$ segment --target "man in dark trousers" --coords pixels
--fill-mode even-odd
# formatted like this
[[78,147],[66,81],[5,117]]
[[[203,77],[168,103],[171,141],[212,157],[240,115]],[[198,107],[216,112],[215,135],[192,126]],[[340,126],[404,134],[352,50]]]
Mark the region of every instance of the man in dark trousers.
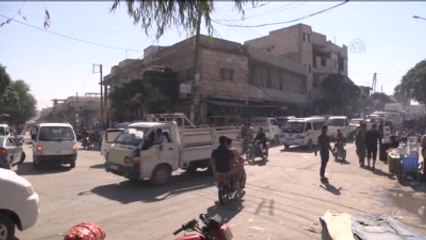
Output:
[[375,124],[373,124],[371,130],[368,131],[366,135],[365,142],[366,140],[367,153],[368,167],[370,167],[370,160],[373,159],[373,162],[372,169],[375,170],[375,164],[377,156],[377,149],[378,149],[377,145],[378,141],[381,145],[381,137],[379,132],[377,129],[377,125]]
[[356,152],[358,156],[360,166],[363,167],[364,165],[365,158],[366,152],[365,140],[367,132],[365,123],[362,123],[356,133],[355,142],[356,148]]
[[315,156],[317,156],[318,147],[319,149],[321,158],[321,162],[320,173],[321,182],[328,182],[328,178],[325,177],[325,172],[326,168],[329,158],[329,151],[334,155],[332,156],[336,156],[336,154],[334,153],[330,144],[330,138],[327,134],[328,127],[325,124],[322,128],[322,132],[320,136],[318,138],[318,142],[317,147],[315,150]]

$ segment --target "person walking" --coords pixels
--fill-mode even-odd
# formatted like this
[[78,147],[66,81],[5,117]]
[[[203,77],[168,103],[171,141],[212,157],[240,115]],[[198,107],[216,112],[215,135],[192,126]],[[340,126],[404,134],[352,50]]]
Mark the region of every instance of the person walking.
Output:
[[362,123],[356,133],[355,139],[356,151],[359,161],[360,167],[362,167],[365,165],[366,147],[365,141],[367,132],[366,129],[366,124],[364,123]]
[[325,124],[322,128],[322,132],[320,136],[318,138],[318,142],[317,147],[315,150],[315,156],[317,156],[318,149],[320,152],[321,159],[320,174],[320,178],[321,182],[328,182],[328,178],[325,177],[325,172],[326,168],[329,158],[329,151],[334,155],[332,156],[336,157],[336,154],[334,153],[330,144],[330,138],[327,134],[328,127]]
[[365,140],[366,143],[367,153],[368,167],[370,167],[370,161],[372,158],[373,162],[372,169],[375,170],[375,164],[377,157],[377,149],[378,151],[377,145],[378,141],[381,145],[381,137],[379,132],[377,129],[377,125],[375,124],[373,124],[371,129],[367,132]]
[[421,144],[420,142],[421,148],[421,152],[423,159],[423,174],[426,178],[426,134],[424,134],[421,138]]

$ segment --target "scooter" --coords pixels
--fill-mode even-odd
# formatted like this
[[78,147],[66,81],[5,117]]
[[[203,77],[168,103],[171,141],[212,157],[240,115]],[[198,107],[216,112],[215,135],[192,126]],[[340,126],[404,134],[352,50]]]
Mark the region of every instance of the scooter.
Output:
[[346,161],[346,149],[344,148],[345,144],[343,141],[341,142],[336,142],[334,145],[333,151],[336,153],[336,161],[340,161],[339,160],[343,162]]
[[266,161],[268,157],[269,153],[269,142],[266,142],[266,145],[264,149],[260,146],[261,144],[259,140],[254,140],[249,146],[249,148],[246,154],[246,158],[249,164],[254,164],[256,158],[260,157],[264,161]]
[[177,238],[176,240],[229,240],[233,239],[232,230],[231,232],[230,226],[223,222],[222,218],[218,215],[211,217],[206,214],[200,214],[199,218],[203,224],[200,228],[198,221],[194,219],[182,225],[180,228],[173,232],[174,235],[176,235],[183,231],[185,231],[184,235]]
[[232,200],[238,198],[242,198],[243,194],[242,190],[237,187],[235,187],[234,180],[235,182],[234,177],[230,176],[226,174],[217,173],[217,178],[218,196],[219,202],[222,204],[226,204]]

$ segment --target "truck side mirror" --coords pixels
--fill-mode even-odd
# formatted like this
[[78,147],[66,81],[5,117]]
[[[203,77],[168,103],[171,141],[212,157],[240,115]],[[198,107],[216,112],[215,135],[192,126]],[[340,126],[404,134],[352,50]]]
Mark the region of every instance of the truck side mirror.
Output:
[[31,137],[32,140],[35,140],[36,139],[36,135],[34,134],[32,134]]

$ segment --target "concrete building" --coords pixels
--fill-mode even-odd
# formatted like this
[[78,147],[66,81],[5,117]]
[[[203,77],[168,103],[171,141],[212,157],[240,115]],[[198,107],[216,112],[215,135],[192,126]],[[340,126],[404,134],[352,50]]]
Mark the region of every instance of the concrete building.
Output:
[[198,61],[198,76],[195,80],[194,38],[190,38],[168,47],[160,46],[151,46],[144,50],[144,59],[140,60],[129,59],[122,62],[117,66],[112,67],[110,74],[104,77],[104,84],[111,86],[127,80],[142,78],[143,72],[151,66],[156,65],[167,67],[178,73],[178,77],[181,84],[181,97],[177,111],[189,114],[191,105],[194,99],[190,97],[196,90],[200,98],[194,100],[199,103],[199,109],[196,120],[207,123],[209,116],[226,115],[235,115],[249,117],[253,116],[280,115],[288,111],[297,112],[292,114],[301,114],[310,103],[308,97],[306,71],[303,66],[287,59],[282,59],[269,53],[257,50],[257,49],[234,42],[201,35],[200,39]]
[[348,62],[347,46],[343,45],[342,47],[338,46],[327,39],[325,35],[313,31],[310,26],[302,24],[298,24],[285,28],[271,31],[268,36],[246,41],[245,44],[256,48],[262,51],[284,58],[291,60],[304,66],[307,72],[307,86],[308,96],[313,100],[318,100],[324,98],[324,93],[322,90],[322,81],[330,74],[340,74],[346,76],[348,75],[348,69],[347,60]]

